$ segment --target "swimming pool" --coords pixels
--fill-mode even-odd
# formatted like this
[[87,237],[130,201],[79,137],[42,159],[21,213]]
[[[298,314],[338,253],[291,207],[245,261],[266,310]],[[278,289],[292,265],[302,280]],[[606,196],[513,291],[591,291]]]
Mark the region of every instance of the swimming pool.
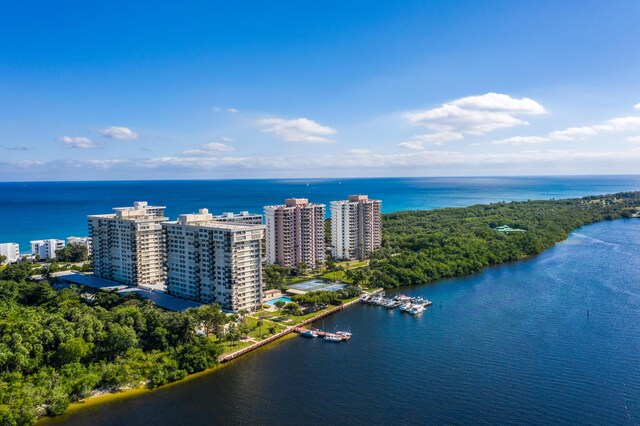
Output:
[[280,298],[273,299],[266,302],[264,303],[271,306],[273,306],[278,301],[282,301],[286,303],[288,303],[292,301],[289,297],[278,297]]

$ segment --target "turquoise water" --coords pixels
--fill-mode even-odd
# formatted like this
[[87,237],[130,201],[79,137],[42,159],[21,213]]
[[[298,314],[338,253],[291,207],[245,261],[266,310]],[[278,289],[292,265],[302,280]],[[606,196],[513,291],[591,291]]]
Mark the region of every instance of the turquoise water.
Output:
[[291,302],[291,299],[288,297],[281,297],[268,301],[264,303],[271,306],[274,306],[276,302],[281,301],[287,303]]
[[523,177],[425,178],[311,179],[198,181],[128,181],[106,182],[28,182],[0,183],[0,242],[14,241],[20,244],[22,252],[28,251],[29,240],[47,238],[65,238],[71,235],[87,235],[86,215],[110,212],[113,207],[131,205],[134,200],[146,200],[153,204],[166,205],[168,215],[175,219],[178,214],[193,212],[205,206],[215,213],[246,210],[261,212],[264,205],[281,203],[288,197],[306,197],[315,202],[328,203],[332,200],[345,199],[349,194],[364,193],[383,200],[383,213],[404,210],[460,206],[501,201],[574,197],[640,189],[640,176],[578,176],[574,177]]
[[527,261],[493,267],[475,275],[401,290],[407,294],[426,297],[434,302],[422,316],[412,316],[374,306],[356,305],[324,320],[324,329],[350,329],[354,335],[348,343],[332,346],[319,339],[292,338],[247,355],[212,374],[120,402],[103,404],[60,420],[68,425],[275,425],[466,424],[625,425],[640,424],[640,218],[594,224],[577,230],[564,242]]

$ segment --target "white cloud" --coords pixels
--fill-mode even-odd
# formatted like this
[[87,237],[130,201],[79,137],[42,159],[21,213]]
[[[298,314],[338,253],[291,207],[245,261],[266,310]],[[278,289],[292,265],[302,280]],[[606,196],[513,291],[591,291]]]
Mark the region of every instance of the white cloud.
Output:
[[355,155],[366,155],[371,153],[371,150],[366,149],[362,149],[354,148],[355,149],[350,149],[346,151],[346,154]]
[[419,150],[424,149],[424,147],[430,145],[435,146],[439,146],[446,142],[464,139],[464,137],[461,133],[449,132],[444,132],[426,134],[413,136],[409,141],[401,142],[398,146],[410,149]]
[[479,96],[471,96],[459,99],[450,104],[469,109],[497,111],[512,113],[533,114],[544,114],[547,112],[543,106],[537,102],[529,98],[516,99],[504,94],[489,93]]
[[640,135],[637,136],[629,137],[626,138],[626,141],[634,143],[640,143]]
[[535,136],[516,136],[510,137],[505,139],[493,141],[492,144],[501,145],[522,145],[535,144],[545,142],[549,140],[549,139],[545,137]]
[[636,131],[640,131],[640,116],[630,116],[626,117],[621,117],[612,119],[607,121],[606,125],[600,127],[604,130],[617,131],[621,132]]
[[126,127],[111,126],[113,127],[106,128],[99,131],[99,133],[105,137],[112,139],[119,140],[135,140],[139,138],[138,133]]
[[301,118],[288,120],[279,118],[261,119],[257,124],[268,126],[262,131],[268,133],[272,133],[282,140],[290,142],[317,143],[335,143],[335,141],[325,137],[337,133],[337,131],[331,127],[323,126],[312,120],[305,118]]
[[64,143],[65,148],[86,149],[95,148],[99,145],[94,141],[87,137],[78,137],[62,136],[57,139]]
[[402,142],[397,145],[401,147],[414,150],[422,150],[424,149],[424,145],[422,143],[413,141],[405,141],[407,142]]
[[483,95],[461,98],[433,109],[406,113],[405,118],[411,123],[425,126],[431,129],[443,132],[450,132],[474,134],[484,134],[498,129],[530,124],[526,121],[516,116],[523,115],[537,115],[546,113],[545,108],[537,102],[529,98],[516,99],[504,94],[488,93]]
[[634,108],[638,110],[640,110],[640,103],[639,103],[635,105]]
[[183,152],[182,154],[187,156],[192,155],[199,155],[206,156],[217,155],[221,153],[237,151],[235,147],[223,143],[217,142],[213,142],[201,146],[201,148],[194,150],[188,150]]
[[235,113],[240,112],[237,109],[233,108],[228,108],[227,111],[231,113]]
[[582,139],[599,134],[603,132],[623,132],[640,131],[640,117],[636,116],[628,116],[626,117],[619,117],[611,119],[602,124],[579,127],[570,127],[563,130],[551,132],[548,136],[552,139],[563,140],[569,140]]
[[212,112],[220,112],[223,110],[220,107],[216,106],[215,106],[211,108]]
[[585,126],[581,127],[570,127],[566,129],[552,132],[548,135],[551,139],[562,140],[572,140],[585,138],[585,137],[594,135],[598,133],[598,128],[595,126]]

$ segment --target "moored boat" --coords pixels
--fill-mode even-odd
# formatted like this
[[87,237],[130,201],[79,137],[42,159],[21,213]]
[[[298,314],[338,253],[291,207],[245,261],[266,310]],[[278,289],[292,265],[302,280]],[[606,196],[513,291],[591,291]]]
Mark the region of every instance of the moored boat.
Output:
[[299,332],[302,336],[307,337],[315,338],[318,337],[318,333],[316,331],[312,330],[305,329],[301,329]]
[[413,315],[417,315],[423,312],[424,310],[424,309],[423,305],[418,304],[414,304],[408,312]]
[[337,334],[331,334],[329,333],[325,335],[324,340],[326,341],[335,342],[339,342],[344,340],[343,337]]

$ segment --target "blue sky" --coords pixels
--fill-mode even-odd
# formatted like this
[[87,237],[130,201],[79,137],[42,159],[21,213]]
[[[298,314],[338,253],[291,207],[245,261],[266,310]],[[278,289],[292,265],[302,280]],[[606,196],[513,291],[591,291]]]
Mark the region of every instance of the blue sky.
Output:
[[0,180],[50,180],[366,176],[399,176],[640,173],[640,1],[608,1],[499,1],[183,2],[2,2],[0,17]]

